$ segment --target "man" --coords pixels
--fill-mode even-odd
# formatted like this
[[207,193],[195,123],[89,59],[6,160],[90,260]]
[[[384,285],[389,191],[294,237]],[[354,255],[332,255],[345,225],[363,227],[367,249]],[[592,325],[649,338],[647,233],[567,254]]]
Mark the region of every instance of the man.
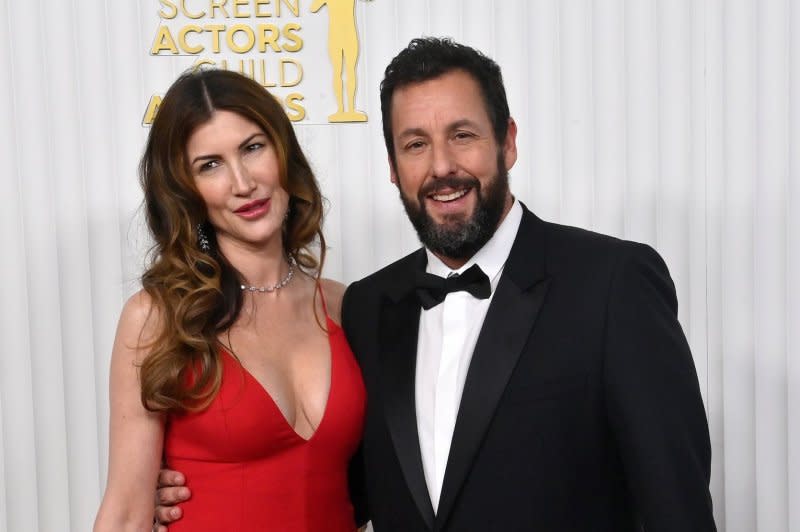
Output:
[[516,125],[509,112],[499,67],[479,52],[447,40],[430,38],[413,40],[388,66],[381,88],[383,125],[393,181],[424,248],[349,286],[343,302],[343,327],[362,368],[369,399],[362,450],[354,465],[363,467],[353,486],[363,486],[375,531],[715,531],[709,492],[710,448],[707,424],[691,355],[677,319],[674,287],[662,259],[647,246],[541,221],[510,194],[507,172],[516,162]]

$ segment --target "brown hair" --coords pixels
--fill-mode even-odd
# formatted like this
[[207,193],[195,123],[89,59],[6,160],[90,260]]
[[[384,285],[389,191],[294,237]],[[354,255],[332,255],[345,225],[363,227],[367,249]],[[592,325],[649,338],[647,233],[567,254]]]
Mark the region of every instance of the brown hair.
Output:
[[[139,169],[147,223],[154,241],[149,265],[142,277],[143,288],[151,296],[159,324],[140,370],[142,402],[147,409],[155,411],[193,411],[206,407],[219,390],[222,370],[217,337],[235,322],[242,308],[241,275],[218,250],[213,229],[206,219],[206,207],[196,188],[186,157],[187,142],[197,127],[209,121],[216,110],[232,111],[258,125],[268,137],[278,155],[281,187],[289,194],[289,212],[283,231],[284,254],[318,279],[325,253],[325,242],[321,230],[323,199],[317,182],[301,149],[289,120],[278,101],[256,82],[242,75],[224,70],[192,70],[181,75],[166,92],[152,126]],[[198,229],[201,225],[212,247],[207,254],[198,247]],[[320,257],[319,262],[309,248],[319,243]]]

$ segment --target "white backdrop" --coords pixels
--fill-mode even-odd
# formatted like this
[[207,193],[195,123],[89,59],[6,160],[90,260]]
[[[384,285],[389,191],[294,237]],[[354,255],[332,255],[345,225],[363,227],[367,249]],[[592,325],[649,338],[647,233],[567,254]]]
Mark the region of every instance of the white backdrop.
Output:
[[[325,227],[330,246],[326,275],[349,283],[417,246],[389,178],[381,131],[377,87],[386,63],[410,38],[425,34],[448,35],[485,51],[503,66],[512,112],[519,126],[520,159],[511,173],[513,192],[542,217],[652,244],[664,255],[677,286],[681,320],[692,347],[709,416],[713,447],[712,490],[719,530],[731,532],[800,532],[800,39],[800,1],[787,0],[375,0],[356,4],[361,49],[358,106],[370,116],[367,123],[330,125],[298,122],[297,131],[331,203]],[[107,370],[116,320],[124,298],[135,289],[147,241],[142,232],[136,166],[146,133],[141,124],[144,107],[157,85],[162,89],[188,64],[148,55],[158,18],[157,0],[0,1],[0,132],[2,207],[0,211],[0,436],[0,532],[89,530],[104,486],[107,455]]]

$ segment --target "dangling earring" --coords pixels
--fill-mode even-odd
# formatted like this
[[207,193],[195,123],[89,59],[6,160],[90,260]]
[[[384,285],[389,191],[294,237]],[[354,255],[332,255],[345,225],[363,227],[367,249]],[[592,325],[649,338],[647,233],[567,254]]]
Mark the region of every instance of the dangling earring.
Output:
[[203,223],[199,223],[196,228],[197,234],[197,239],[200,250],[207,254],[209,254],[211,250],[210,243],[203,227]]

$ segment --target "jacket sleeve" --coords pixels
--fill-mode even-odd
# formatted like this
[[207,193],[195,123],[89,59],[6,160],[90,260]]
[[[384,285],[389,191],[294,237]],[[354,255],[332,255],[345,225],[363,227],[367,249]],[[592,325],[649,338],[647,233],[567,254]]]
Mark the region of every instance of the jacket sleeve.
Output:
[[620,453],[628,484],[641,523],[646,532],[701,532],[715,531],[709,487],[711,453],[708,426],[692,355],[678,320],[675,289],[666,266],[660,256],[648,245],[627,245],[615,270],[609,290],[604,365],[604,382],[609,422]]

